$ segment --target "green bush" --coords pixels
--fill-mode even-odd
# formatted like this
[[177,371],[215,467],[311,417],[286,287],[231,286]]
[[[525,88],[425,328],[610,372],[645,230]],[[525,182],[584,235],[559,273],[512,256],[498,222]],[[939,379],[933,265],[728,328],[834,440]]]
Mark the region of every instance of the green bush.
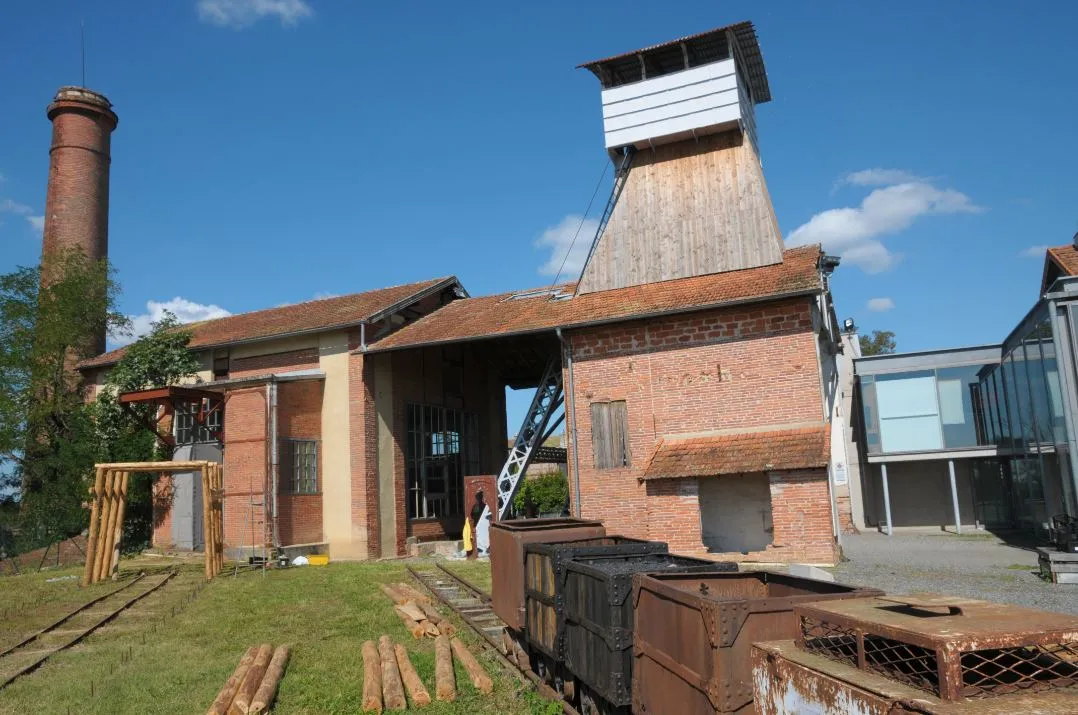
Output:
[[525,480],[513,502],[517,514],[527,514],[532,510],[538,513],[561,513],[565,508],[568,497],[568,484],[566,475],[560,471]]

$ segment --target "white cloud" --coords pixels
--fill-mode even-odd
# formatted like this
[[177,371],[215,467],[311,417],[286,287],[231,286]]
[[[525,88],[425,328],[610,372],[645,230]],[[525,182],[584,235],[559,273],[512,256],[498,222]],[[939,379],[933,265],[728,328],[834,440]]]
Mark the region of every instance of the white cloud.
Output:
[[1045,257],[1046,251],[1051,247],[1046,245],[1034,245],[1020,251],[1018,255],[1021,257],[1041,259]]
[[927,180],[908,171],[895,169],[872,168],[846,174],[840,183],[858,186],[886,186],[903,183],[922,182]]
[[871,298],[866,305],[867,309],[874,312],[883,312],[891,310],[895,307],[894,301],[888,297],[881,297],[877,298]]
[[[556,276],[561,268],[561,278],[575,279],[582,270],[598,226],[598,221],[594,219],[583,219],[580,215],[570,214],[557,224],[546,229],[535,242],[537,248],[549,248],[551,252],[550,256],[537,271],[542,275]],[[564,259],[564,268],[561,267]]]
[[[845,261],[859,266],[868,273],[877,273],[893,267],[901,258],[901,254],[892,252],[881,242],[880,237],[902,232],[923,216],[982,212],[982,208],[976,205],[967,195],[952,189],[939,189],[926,180],[914,180],[874,189],[858,206],[830,209],[817,214],[789,234],[785,242],[790,246],[820,243],[828,253],[838,255]],[[848,176],[859,176],[857,185],[871,185],[889,178],[909,178],[903,171],[871,169]]]
[[0,213],[8,213],[18,215],[27,215],[33,213],[33,209],[29,206],[15,201],[9,198],[0,199]]
[[40,233],[43,229],[45,220],[44,216],[29,215],[25,217],[27,221],[32,227],[36,231]]
[[181,297],[176,297],[170,300],[161,302],[151,300],[146,302],[146,313],[128,316],[132,324],[132,335],[124,337],[115,336],[118,345],[125,344],[149,332],[152,323],[161,319],[167,311],[172,313],[182,323],[188,323],[230,316],[230,312],[214,304],[205,305],[194,302]]
[[211,24],[238,29],[251,25],[266,17],[276,17],[282,25],[288,27],[295,26],[300,20],[313,16],[313,10],[305,0],[198,0],[197,8],[200,19]]

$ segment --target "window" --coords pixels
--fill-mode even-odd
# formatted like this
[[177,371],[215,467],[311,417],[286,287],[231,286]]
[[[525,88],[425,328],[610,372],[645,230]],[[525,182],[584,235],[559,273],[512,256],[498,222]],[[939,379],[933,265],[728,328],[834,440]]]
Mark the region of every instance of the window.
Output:
[[287,491],[294,494],[314,494],[318,492],[318,444],[316,440],[302,440],[294,439],[284,441],[282,445],[285,452],[285,457],[282,462],[286,469],[289,469],[287,483]]
[[218,405],[214,406],[204,402],[175,402],[174,407],[174,435],[178,446],[186,445],[212,443],[217,441],[217,435],[221,433],[222,415],[222,407]]
[[449,408],[428,405],[410,404],[407,410],[407,432],[406,455],[407,477],[407,512],[409,518],[440,518],[464,514],[463,491],[463,477],[480,474],[478,442],[478,419],[476,415]]
[[627,407],[625,401],[591,403],[592,437],[595,469],[606,469],[626,467],[631,465],[628,434]]
[[227,350],[219,350],[214,352],[212,366],[214,380],[218,380],[227,379],[229,375],[229,354]]

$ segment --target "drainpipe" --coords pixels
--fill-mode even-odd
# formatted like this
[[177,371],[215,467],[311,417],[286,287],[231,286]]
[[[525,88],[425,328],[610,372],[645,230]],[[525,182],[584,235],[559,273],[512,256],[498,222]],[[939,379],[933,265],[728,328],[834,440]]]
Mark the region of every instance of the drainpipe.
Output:
[[564,403],[568,413],[571,413],[571,434],[573,457],[574,490],[575,494],[574,503],[575,513],[578,518],[582,515],[577,424],[577,416],[575,410],[575,395],[573,371],[571,339],[567,342],[560,328],[556,328],[556,333],[564,349],[565,361],[568,374],[568,383],[567,388],[568,396]]
[[272,534],[272,543],[275,548],[280,547],[278,531],[278,498],[279,464],[278,423],[278,386],[275,374],[271,375],[266,386],[267,393],[266,397],[269,414],[270,448],[270,478],[271,484],[270,515]]
[[362,352],[367,352],[366,335],[366,321],[360,323],[360,348]]

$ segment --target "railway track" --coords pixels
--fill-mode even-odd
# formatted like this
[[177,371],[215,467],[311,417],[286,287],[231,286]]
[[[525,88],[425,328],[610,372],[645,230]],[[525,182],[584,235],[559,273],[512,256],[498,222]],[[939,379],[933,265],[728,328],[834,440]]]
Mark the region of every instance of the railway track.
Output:
[[509,668],[534,685],[543,697],[561,704],[566,715],[581,715],[578,711],[556,691],[531,670],[527,655],[508,635],[505,623],[492,611],[491,596],[466,580],[437,563],[434,569],[419,569],[407,566],[408,570],[417,581],[451,610],[460,616],[462,620],[490,645],[497,657]]
[[173,570],[161,575],[150,576],[140,574],[122,586],[85,603],[43,628],[29,635],[0,653],[0,690],[19,677],[35,670],[53,655],[78,643],[137,602],[159,589],[175,576],[177,572]]

